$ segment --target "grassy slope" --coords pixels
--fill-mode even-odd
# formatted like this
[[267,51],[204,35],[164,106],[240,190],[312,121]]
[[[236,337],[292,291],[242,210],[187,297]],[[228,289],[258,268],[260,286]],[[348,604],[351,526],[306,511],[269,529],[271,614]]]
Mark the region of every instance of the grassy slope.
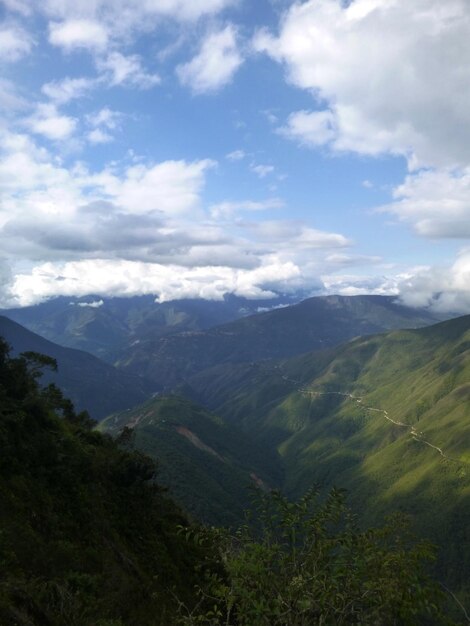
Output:
[[[281,480],[280,464],[277,454],[251,442],[244,434],[191,402],[175,396],[156,398],[133,410],[111,416],[99,425],[102,430],[117,435],[126,425],[133,428],[133,445],[158,461],[159,469],[159,480],[169,487],[172,495],[182,506],[197,518],[207,523],[229,525],[239,523],[243,518],[243,512],[249,505],[249,488],[254,482],[250,474],[254,473],[269,486],[276,486]],[[184,428],[197,437],[196,443],[211,449],[201,449],[179,431]]]

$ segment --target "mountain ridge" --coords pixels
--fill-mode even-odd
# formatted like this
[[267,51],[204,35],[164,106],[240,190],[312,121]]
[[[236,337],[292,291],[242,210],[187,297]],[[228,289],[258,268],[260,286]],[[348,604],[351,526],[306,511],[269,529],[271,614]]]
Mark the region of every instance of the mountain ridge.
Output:
[[42,353],[55,359],[58,364],[57,372],[45,371],[42,380],[45,384],[54,382],[71,398],[78,410],[88,410],[92,417],[98,420],[117,410],[128,408],[145,400],[154,391],[154,386],[142,378],[121,372],[109,364],[86,352],[58,345],[32,332],[8,318],[0,315],[0,333],[10,345],[14,355],[27,351]]

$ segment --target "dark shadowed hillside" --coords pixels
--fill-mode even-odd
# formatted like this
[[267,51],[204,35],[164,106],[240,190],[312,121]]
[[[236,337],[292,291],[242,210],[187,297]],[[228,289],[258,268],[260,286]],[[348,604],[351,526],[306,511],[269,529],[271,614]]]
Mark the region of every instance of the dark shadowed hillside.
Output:
[[360,335],[366,335],[397,328],[413,328],[427,325],[436,321],[428,312],[408,308],[395,303],[393,297],[373,296],[360,296],[352,297],[329,296],[311,298],[295,305],[244,318],[206,331],[188,332],[157,339],[143,338],[118,359],[117,365],[126,371],[145,376],[159,385],[169,387],[182,381],[200,371],[215,365],[287,357],[313,350],[317,350],[336,345]]
[[259,443],[255,443],[241,431],[225,423],[219,418],[191,402],[176,396],[156,398],[134,409],[111,416],[100,423],[99,429],[117,437],[125,427],[132,430],[127,433],[133,446],[158,461],[160,482],[170,488],[170,493],[183,508],[201,521],[212,524],[225,525],[239,525],[244,519],[243,513],[250,505],[250,487],[256,486],[268,489],[278,488],[282,481],[281,463],[278,454]]
[[44,383],[53,382],[60,386],[66,395],[71,398],[79,410],[87,409],[94,419],[99,420],[112,412],[130,407],[143,401],[150,395],[153,389],[152,385],[139,377],[122,373],[112,366],[85,352],[63,347],[46,340],[7,318],[0,315],[0,337],[4,337],[15,354],[27,351],[33,351],[45,354],[57,360],[58,366],[58,372],[47,371],[44,375]]

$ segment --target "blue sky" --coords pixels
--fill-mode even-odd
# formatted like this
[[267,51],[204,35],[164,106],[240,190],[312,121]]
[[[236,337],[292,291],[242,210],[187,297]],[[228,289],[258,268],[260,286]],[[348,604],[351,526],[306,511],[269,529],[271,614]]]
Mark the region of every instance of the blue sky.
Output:
[[470,14],[466,0],[355,0],[350,3],[333,0],[63,0],[0,0],[0,305],[28,305],[55,295],[132,295],[151,292],[161,300],[183,297],[220,298],[226,293],[259,298],[276,292],[397,294],[406,304],[470,313]]

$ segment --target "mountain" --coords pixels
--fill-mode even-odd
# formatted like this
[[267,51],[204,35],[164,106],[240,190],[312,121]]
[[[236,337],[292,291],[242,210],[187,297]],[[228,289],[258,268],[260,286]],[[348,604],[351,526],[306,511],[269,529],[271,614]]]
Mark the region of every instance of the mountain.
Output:
[[250,504],[249,486],[259,486],[266,489],[278,487],[282,479],[282,472],[278,455],[264,446],[254,443],[240,431],[193,403],[175,396],[155,398],[136,408],[109,417],[99,424],[99,430],[118,437],[127,426],[127,436],[134,447],[158,461],[160,483],[168,487],[172,496],[185,510],[204,523],[214,525],[237,525],[243,522],[243,514]]
[[438,570],[440,577],[454,588],[470,590],[470,543],[468,534],[470,513],[470,315],[420,329],[395,331],[382,335],[362,337],[330,350],[307,354],[283,361],[227,365],[202,372],[188,380],[185,389],[227,420],[239,425],[256,440],[278,451],[282,458],[285,472],[284,491],[293,496],[302,494],[314,484],[335,485],[349,489],[357,511],[369,522],[398,509],[411,515],[417,528],[440,546]]
[[127,374],[83,351],[62,347],[47,340],[5,317],[0,315],[0,337],[4,337],[13,350],[13,354],[29,351],[45,354],[57,360],[58,372],[44,370],[43,380],[45,384],[52,382],[59,386],[74,403],[78,410],[87,410],[94,419],[99,420],[113,412],[127,408],[142,402],[149,397],[154,389],[153,385],[139,377]]
[[358,296],[352,297],[327,296],[307,299],[298,304],[247,317],[204,331],[193,331],[157,338],[143,337],[129,348],[115,364],[120,368],[131,373],[143,375],[161,387],[170,388],[198,372],[207,368],[225,363],[261,361],[265,359],[286,357],[339,344],[359,335],[366,335],[397,328],[413,328],[435,323],[436,319],[427,311],[412,309],[396,303],[392,297],[378,296]]
[[122,434],[118,443],[92,430],[89,418],[75,413],[63,395],[38,388],[34,364],[25,357],[10,358],[6,344],[0,339],[0,560],[0,623],[4,626],[175,626],[194,624],[226,625],[374,623],[451,625],[441,589],[425,573],[430,550],[421,542],[411,540],[395,525],[362,531],[357,528],[340,492],[332,492],[320,503],[314,493],[295,504],[276,494],[258,493],[257,507],[252,513],[257,523],[247,523],[235,533],[191,524],[155,481],[155,464],[143,454],[124,450],[125,438]]
[[154,339],[179,332],[207,329],[260,311],[291,304],[301,299],[300,294],[289,296],[278,296],[265,300],[251,300],[227,294],[222,300],[184,299],[161,303],[155,302],[155,296],[115,297],[111,298],[94,295],[80,298],[70,297],[57,297],[34,306],[0,311],[0,313],[42,336],[61,345],[87,351],[104,360],[112,363],[131,345],[142,340]]

